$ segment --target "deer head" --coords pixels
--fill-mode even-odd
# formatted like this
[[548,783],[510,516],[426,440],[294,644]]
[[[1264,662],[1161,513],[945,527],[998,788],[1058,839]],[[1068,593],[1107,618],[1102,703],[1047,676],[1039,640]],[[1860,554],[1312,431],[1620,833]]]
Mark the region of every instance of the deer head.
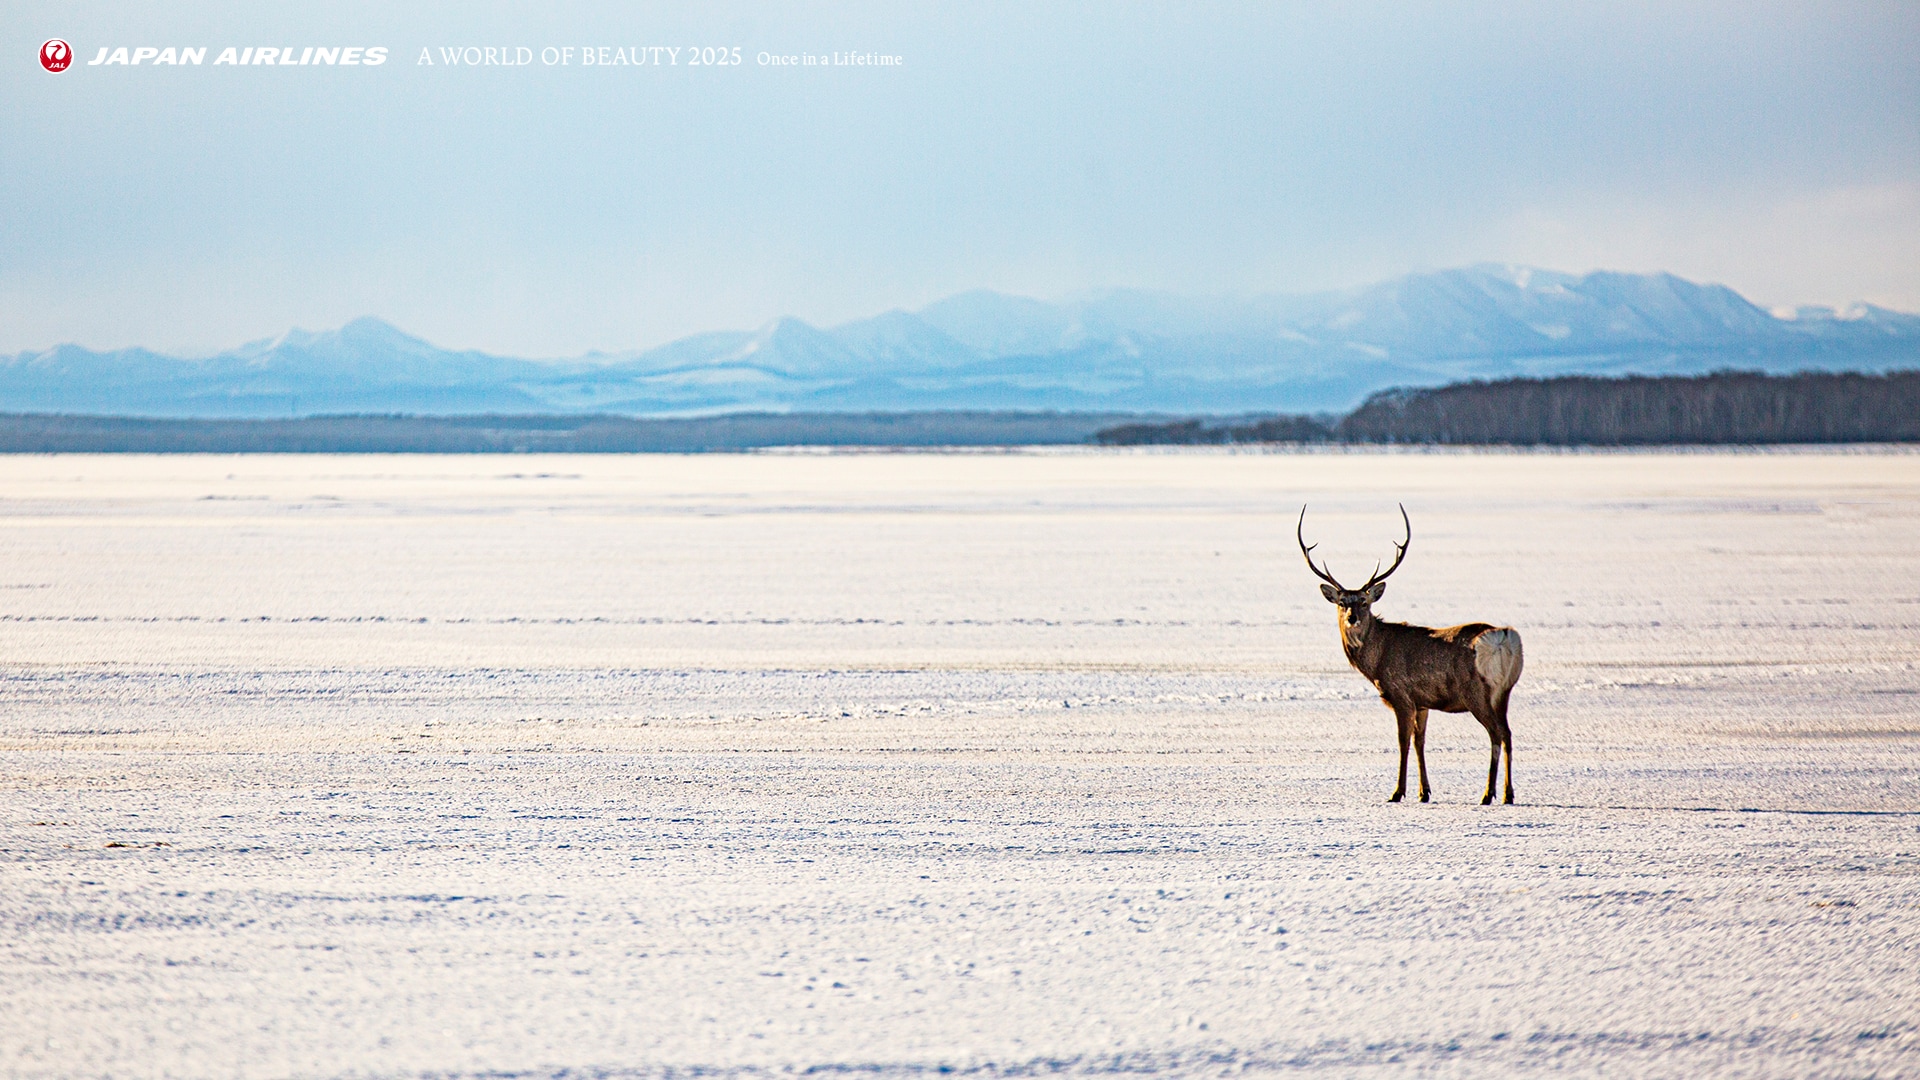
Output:
[[1325,583],[1320,587],[1324,597],[1339,608],[1343,627],[1365,623],[1371,617],[1370,605],[1379,600],[1384,593],[1385,581],[1403,561],[1410,541],[1410,523],[1402,504],[1400,508],[1406,533],[1405,541],[1396,543],[1396,560],[1382,573],[1378,564],[1366,583],[1356,589],[1349,589],[1339,583],[1328,570],[1314,564],[1310,552],[1318,545],[1306,545],[1303,534],[1305,508],[1304,504],[1296,530],[1296,537],[1310,570]]

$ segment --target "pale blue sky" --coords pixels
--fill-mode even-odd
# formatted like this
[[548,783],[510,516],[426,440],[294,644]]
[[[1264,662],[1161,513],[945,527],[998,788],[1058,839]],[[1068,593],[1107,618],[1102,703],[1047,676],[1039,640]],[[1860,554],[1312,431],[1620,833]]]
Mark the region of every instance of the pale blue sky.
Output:
[[[649,346],[702,329],[751,327],[782,313],[827,325],[981,286],[1052,298],[1114,285],[1235,294],[1339,287],[1437,266],[1508,260],[1565,269],[1663,270],[1731,285],[1763,304],[1868,301],[1920,311],[1920,4],[1060,4],[760,4],[316,5],[305,15],[254,4],[7,4],[0,89],[0,353],[66,342],[207,350],[374,313],[439,344],[542,357]],[[740,68],[418,67],[420,49],[460,46],[738,45]],[[214,66],[221,47],[360,45],[392,50],[380,68]],[[201,67],[86,67],[100,46],[208,46]],[[902,67],[762,68],[761,53],[897,53]],[[70,40],[77,65],[50,75],[35,60],[42,39]]]

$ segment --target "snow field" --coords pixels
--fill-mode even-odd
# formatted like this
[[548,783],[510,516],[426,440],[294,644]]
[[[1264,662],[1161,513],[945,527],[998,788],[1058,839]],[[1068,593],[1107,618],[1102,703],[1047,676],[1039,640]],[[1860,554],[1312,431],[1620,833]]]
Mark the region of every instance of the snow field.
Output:
[[[44,457],[8,459],[0,488],[0,1073],[23,1076],[759,1075],[813,1069],[891,1074],[1333,1073],[1843,1076],[1920,1073],[1920,586],[1920,455],[1888,451],[1670,454],[1074,452],[1013,454],[787,454],[607,457]],[[1437,715],[1428,744],[1437,802],[1386,806],[1395,758],[1390,715],[1340,657],[1332,617],[1292,544],[1298,507],[1337,574],[1361,577],[1398,536],[1397,500],[1412,514],[1413,548],[1378,609],[1389,619],[1512,622],[1528,651],[1514,706],[1518,806],[1480,808],[1487,740],[1470,717]]]

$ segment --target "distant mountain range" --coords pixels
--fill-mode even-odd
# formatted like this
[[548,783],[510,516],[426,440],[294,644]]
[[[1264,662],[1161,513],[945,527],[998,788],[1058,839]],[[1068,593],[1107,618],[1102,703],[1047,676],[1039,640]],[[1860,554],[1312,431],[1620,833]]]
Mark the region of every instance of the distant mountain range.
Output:
[[1374,390],[1518,376],[1574,374],[1693,374],[1722,369],[1868,371],[1920,367],[1920,316],[1863,305],[1769,313],[1724,286],[1696,284],[1667,274],[1569,274],[1507,266],[1481,266],[1406,276],[1367,287],[1309,295],[1201,299],[1122,289],[1059,304],[980,290],[824,330],[787,317],[754,331],[704,333],[639,353],[540,361],[443,350],[370,317],[329,332],[294,331],[204,358],[173,357],[138,348],[99,353],[72,344],[0,358],[0,411],[171,417],[259,417],[359,413],[578,413],[693,415],[740,411],[1035,410],[1230,414],[1348,410]]

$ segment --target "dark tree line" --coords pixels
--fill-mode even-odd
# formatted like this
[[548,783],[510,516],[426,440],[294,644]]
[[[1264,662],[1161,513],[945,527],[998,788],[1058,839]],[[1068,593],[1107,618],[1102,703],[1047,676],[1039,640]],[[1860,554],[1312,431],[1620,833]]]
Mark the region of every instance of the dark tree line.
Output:
[[1095,440],[1107,445],[1192,444],[1274,441],[1330,441],[1366,443],[1554,445],[1619,445],[1889,442],[1920,441],[1920,370],[1881,375],[1816,373],[1779,376],[1729,371],[1699,376],[1601,378],[1582,376],[1461,383],[1432,389],[1396,390],[1374,394],[1350,415],[1328,425],[1309,417],[1278,417],[1258,423],[1207,425],[1203,420],[1124,425],[1099,431]]
[[1695,377],[1559,378],[1459,384],[1431,390],[1376,394],[1340,423],[1340,436],[1350,441],[1464,444],[1626,445],[1669,444],[1896,442],[1920,440],[1920,370],[1883,375],[1808,373],[1786,376],[1728,372]]
[[1268,417],[1249,418],[1237,423],[1231,421],[1211,426],[1201,418],[1167,423],[1137,422],[1106,428],[1096,433],[1094,441],[1102,445],[1217,445],[1247,443],[1328,441],[1333,435],[1332,422],[1323,418],[1300,415],[1285,415]]
[[601,415],[341,416],[250,420],[166,419],[47,414],[0,414],[0,453],[90,452],[95,453],[577,453],[692,452],[795,445],[858,446],[994,446],[1085,443],[1097,430],[1125,417],[1112,414],[933,411],[910,413],[746,413],[694,418],[637,418]]
[[1105,445],[1176,445],[1296,442],[1552,445],[1920,442],[1920,370],[1882,375],[1809,373],[1787,376],[1726,372],[1694,377],[1566,377],[1478,382],[1375,394],[1345,418],[1294,415],[1154,421],[1114,414],[982,412],[736,414],[693,418],[648,419],[614,416],[342,416],[268,420],[159,419],[39,414],[0,414],[0,452],[305,453],[696,452],[774,446],[1002,446],[1096,442]]

